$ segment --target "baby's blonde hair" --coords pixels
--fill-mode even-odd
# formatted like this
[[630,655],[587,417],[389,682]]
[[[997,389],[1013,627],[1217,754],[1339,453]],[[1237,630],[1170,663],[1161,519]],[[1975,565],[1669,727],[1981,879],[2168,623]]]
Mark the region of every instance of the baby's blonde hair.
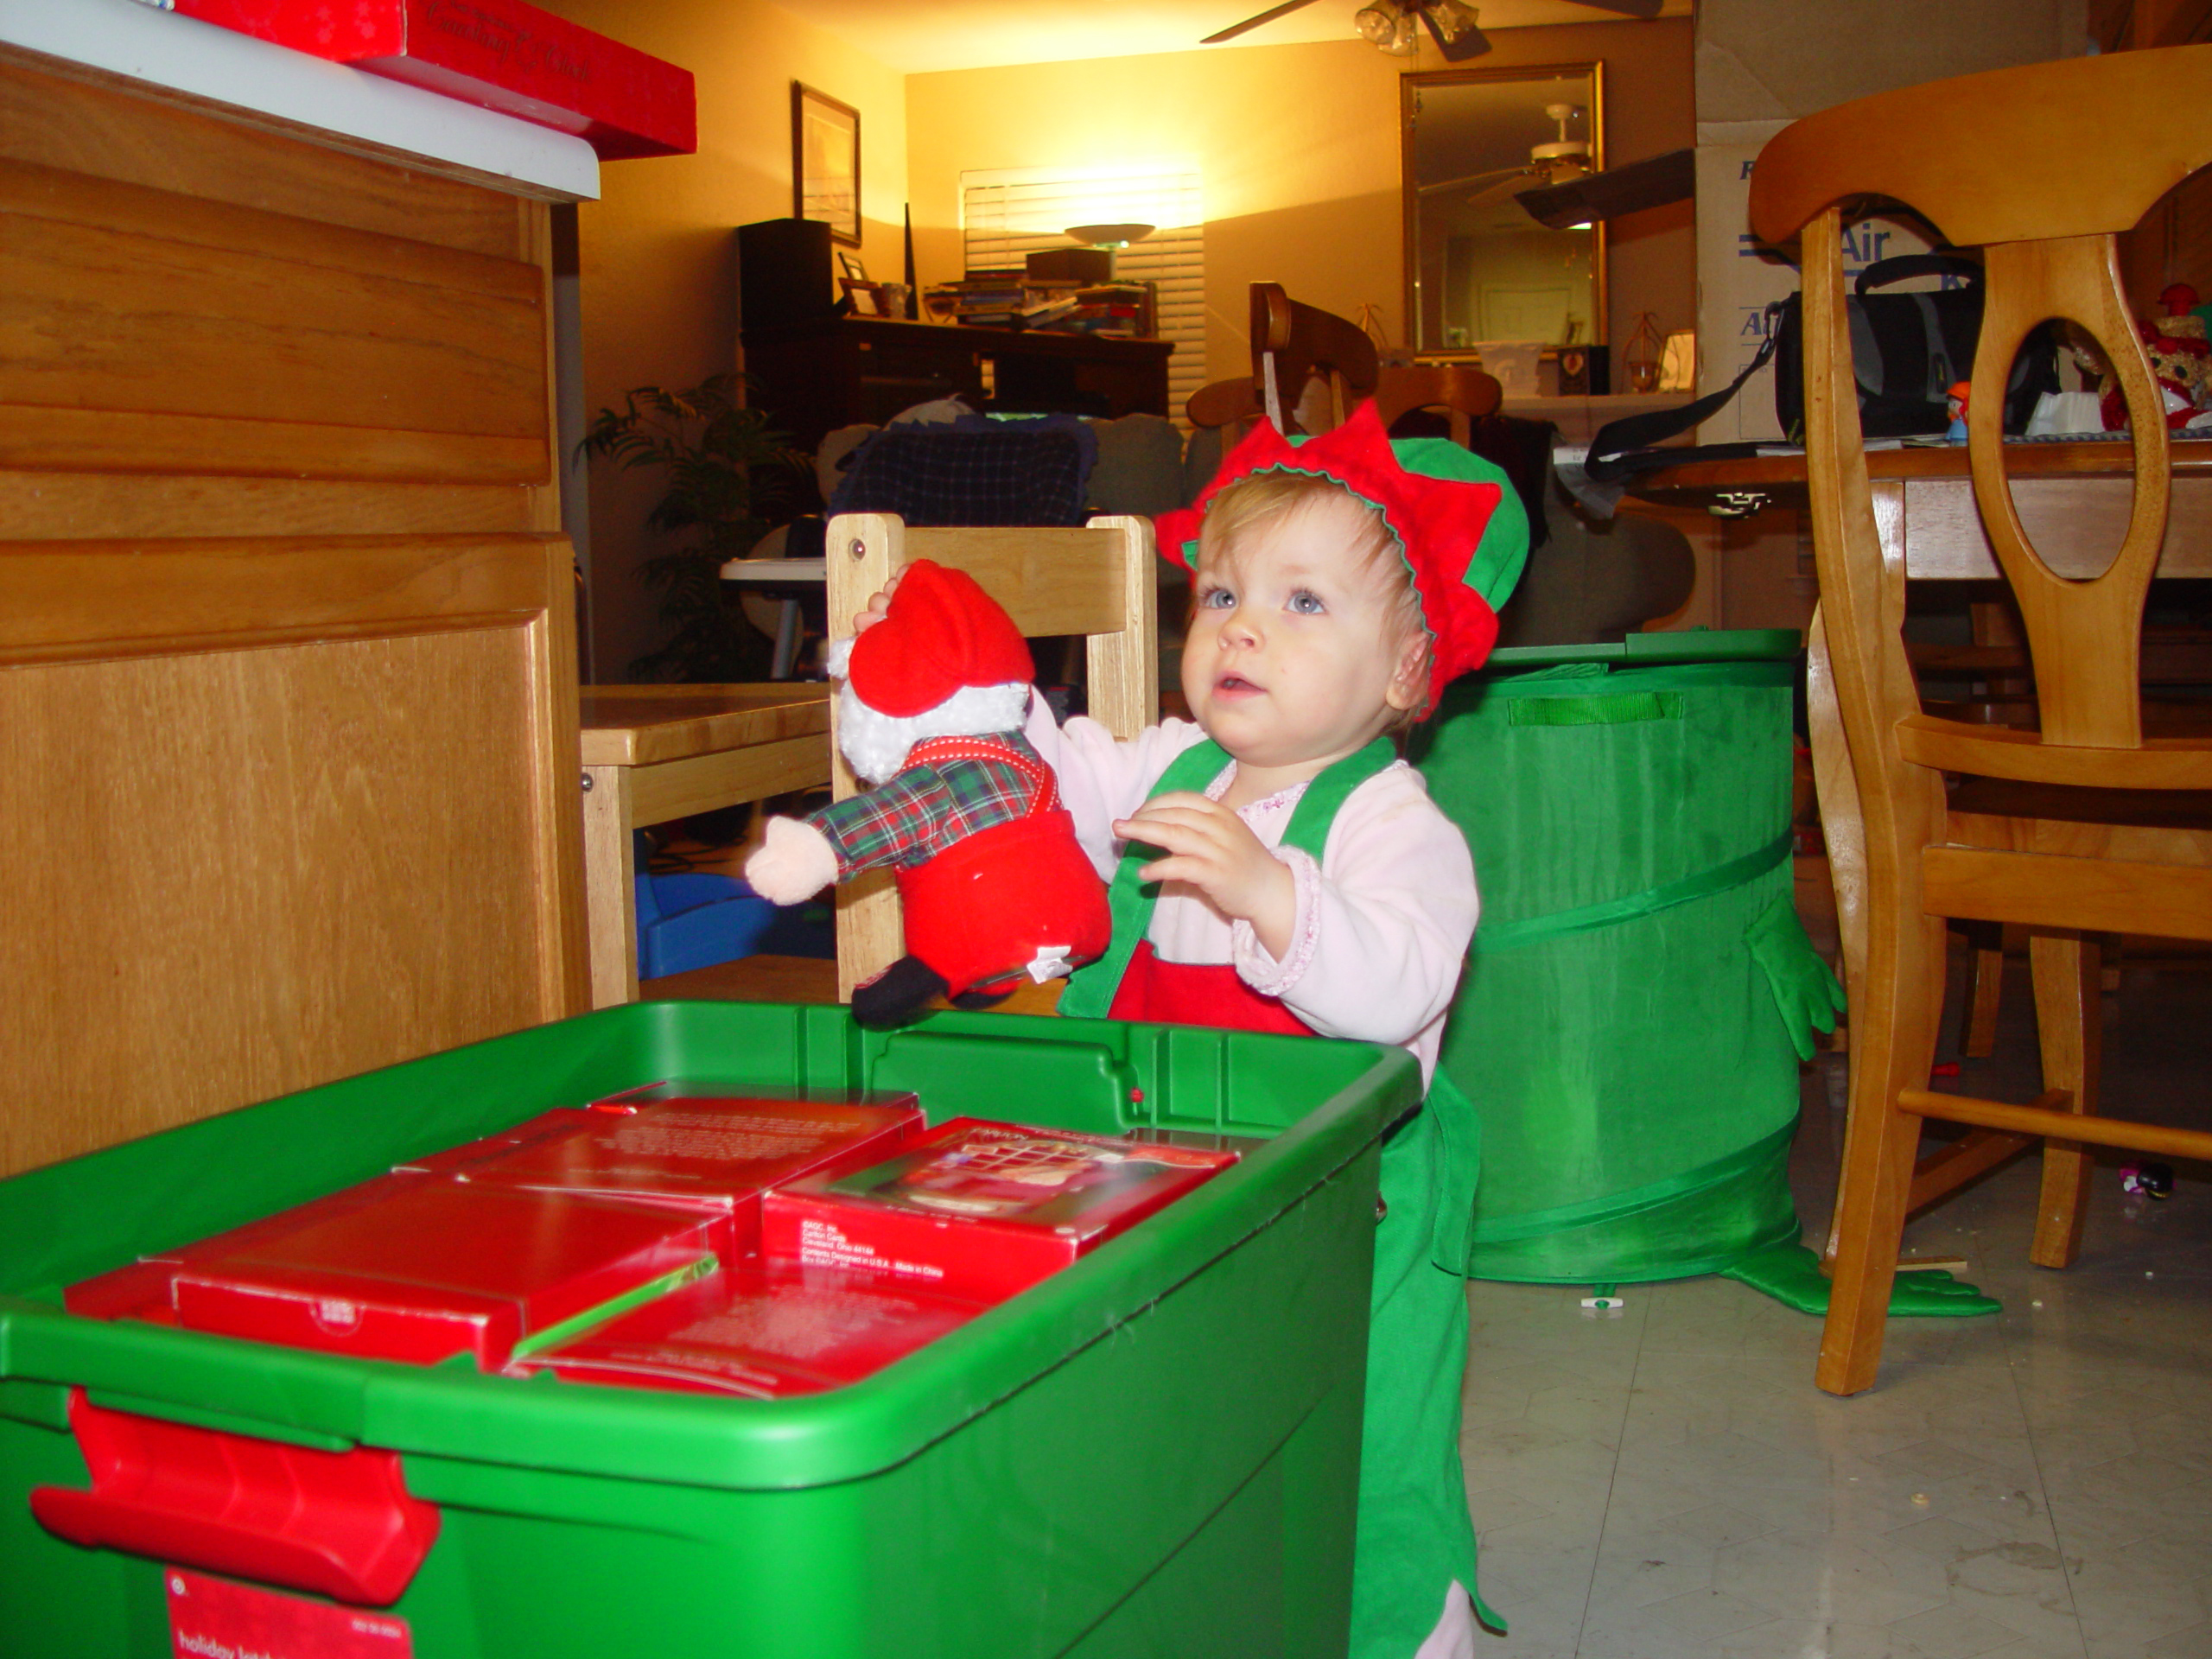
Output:
[[1394,648],[1402,651],[1419,642],[1418,685],[1421,694],[1410,709],[1395,711],[1384,733],[1393,736],[1411,728],[1426,697],[1433,661],[1433,642],[1407,561],[1381,510],[1328,477],[1273,469],[1252,474],[1224,488],[1209,501],[1200,528],[1198,566],[1227,556],[1239,543],[1327,500],[1343,500],[1359,509],[1359,529],[1350,549],[1361,568],[1386,586],[1391,600],[1387,628]]

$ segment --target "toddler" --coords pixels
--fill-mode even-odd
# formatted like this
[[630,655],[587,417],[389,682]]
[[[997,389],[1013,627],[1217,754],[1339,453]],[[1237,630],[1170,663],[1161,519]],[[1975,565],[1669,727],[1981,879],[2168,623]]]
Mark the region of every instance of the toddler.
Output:
[[1115,937],[1107,955],[1070,981],[1060,1014],[1332,1036],[1403,1046],[1420,1059],[1429,1098],[1384,1145],[1361,1477],[1351,1650],[1357,1659],[1436,1659],[1472,1652],[1475,1548],[1456,1444],[1467,1330],[1462,1274],[1475,1173],[1477,1122],[1468,1103],[1433,1074],[1444,1023],[1478,915],[1468,848],[1390,740],[1433,710],[1441,684],[1484,660],[1527,552],[1528,521],[1503,472],[1443,439],[1389,442],[1370,404],[1336,432],[1294,443],[1264,423],[1235,449],[1194,508],[1160,519],[1161,552],[1194,565],[1194,597],[1180,677],[1193,721],[1167,721],[1125,742],[1084,718],[1058,729],[1036,699],[1027,735],[1052,766],[1085,849],[1110,883]]

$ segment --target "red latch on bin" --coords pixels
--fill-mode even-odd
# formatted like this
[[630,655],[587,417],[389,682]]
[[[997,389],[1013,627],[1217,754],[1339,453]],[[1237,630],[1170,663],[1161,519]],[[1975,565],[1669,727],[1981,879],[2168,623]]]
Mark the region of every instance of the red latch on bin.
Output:
[[71,1425],[93,1479],[91,1491],[43,1485],[32,1491],[29,1503],[36,1518],[54,1534],[86,1547],[105,1547],[315,1593],[359,1605],[389,1605],[403,1593],[437,1536],[441,1512],[406,1492],[397,1453],[368,1447],[331,1452],[158,1420],[92,1405],[79,1388],[70,1397]]

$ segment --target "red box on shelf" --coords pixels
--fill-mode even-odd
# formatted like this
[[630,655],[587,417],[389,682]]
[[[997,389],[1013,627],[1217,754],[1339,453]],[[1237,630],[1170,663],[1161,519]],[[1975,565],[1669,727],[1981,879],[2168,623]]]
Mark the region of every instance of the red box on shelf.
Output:
[[626,1296],[678,1281],[710,1255],[710,1218],[670,1206],[491,1187],[414,1176],[375,1203],[311,1218],[220,1254],[196,1250],[176,1270],[174,1293],[177,1322],[186,1328],[327,1351],[429,1363],[467,1351],[486,1370],[505,1363],[516,1344]]
[[564,1192],[687,1205],[718,1217],[715,1247],[727,1263],[756,1249],[761,1193],[767,1186],[810,1173],[839,1172],[880,1161],[923,1130],[924,1118],[911,1093],[858,1100],[671,1094],[654,1096],[635,1090],[568,1116],[578,1122],[572,1132],[513,1146],[456,1168],[456,1179],[475,1185]]
[[818,1392],[860,1380],[974,1318],[982,1306],[874,1278],[777,1262],[745,1262],[578,1336],[518,1360],[509,1369],[520,1374],[544,1370],[571,1381],[776,1398]]
[[606,160],[694,152],[696,149],[696,88],[691,73],[518,0],[172,0],[175,12],[582,137]]
[[804,1265],[867,1273],[934,1288],[944,1294],[996,1302],[1049,1275],[1238,1160],[1236,1152],[1145,1143],[1134,1140],[960,1118],[944,1123],[890,1160],[848,1174],[811,1177],[770,1192],[763,1203],[761,1245],[764,1256]]

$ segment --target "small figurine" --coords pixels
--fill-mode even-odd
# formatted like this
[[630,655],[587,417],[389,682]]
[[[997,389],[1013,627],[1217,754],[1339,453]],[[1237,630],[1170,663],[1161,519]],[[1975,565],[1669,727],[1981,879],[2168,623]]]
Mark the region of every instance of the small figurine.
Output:
[[2122,1166],[2120,1173],[2123,1192],[2163,1201],[2170,1198],[2173,1189],[2174,1173],[2171,1166],[2158,1160],[2145,1160]]
[[905,569],[883,617],[849,640],[832,643],[829,671],[843,680],[839,706],[839,747],[868,790],[797,819],[772,817],[745,874],[755,891],[776,904],[793,904],[870,868],[892,867],[902,897],[906,956],[854,994],[854,1018],[865,1027],[900,1025],[940,994],[963,1008],[991,1006],[1027,978],[1042,983],[1103,955],[1111,933],[1104,884],[1079,845],[1051,768],[1023,735],[1033,670],[1027,645],[1009,618],[966,573],[919,560]]
[[1946,442],[1953,443],[1965,443],[1967,440],[1967,416],[1971,388],[1970,382],[1962,380],[1953,383],[1947,390],[1947,404],[1949,423],[1945,436]]

